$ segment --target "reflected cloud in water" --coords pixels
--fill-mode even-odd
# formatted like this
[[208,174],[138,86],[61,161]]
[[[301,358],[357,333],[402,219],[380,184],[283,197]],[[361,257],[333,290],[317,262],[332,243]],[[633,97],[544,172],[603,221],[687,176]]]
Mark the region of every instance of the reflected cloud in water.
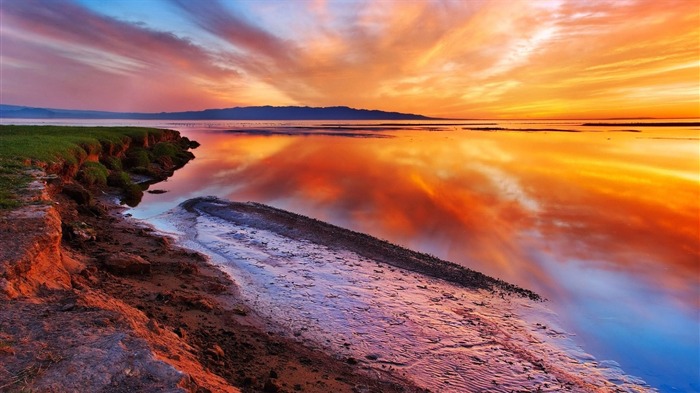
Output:
[[581,333],[586,345],[621,362],[657,384],[649,368],[636,369],[640,359],[672,356],[678,364],[665,367],[667,375],[697,369],[699,287],[699,181],[697,141],[639,139],[635,133],[488,133],[457,130],[449,132],[404,131],[386,139],[237,135],[208,132],[190,132],[190,136],[202,143],[197,159],[181,170],[169,185],[171,192],[146,204],[150,208],[199,195],[211,194],[234,200],[257,201],[321,219],[435,255],[534,290],[551,299],[561,315]]

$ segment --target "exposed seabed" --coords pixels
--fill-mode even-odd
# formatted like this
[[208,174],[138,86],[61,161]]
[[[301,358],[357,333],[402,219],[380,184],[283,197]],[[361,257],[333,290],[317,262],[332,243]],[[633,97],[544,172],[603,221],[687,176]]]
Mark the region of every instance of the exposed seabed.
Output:
[[[439,392],[490,391],[499,392],[522,391],[611,391],[630,392],[653,391],[644,381],[625,374],[615,362],[600,362],[577,346],[571,335],[558,326],[556,317],[544,303],[510,291],[467,287],[381,262],[382,256],[375,258],[311,241],[315,236],[281,236],[273,225],[267,225],[266,217],[277,213],[258,204],[236,204],[212,198],[200,198],[187,202],[155,219],[159,226],[177,238],[181,244],[206,254],[237,283],[243,301],[264,320],[270,331],[297,339],[309,347],[320,348],[369,370],[388,370],[425,388]],[[304,221],[295,223],[303,234]]]

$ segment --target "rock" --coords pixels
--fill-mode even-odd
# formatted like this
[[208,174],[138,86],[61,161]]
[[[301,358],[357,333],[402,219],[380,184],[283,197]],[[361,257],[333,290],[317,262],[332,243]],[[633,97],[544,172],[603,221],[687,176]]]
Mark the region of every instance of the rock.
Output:
[[[206,289],[208,293],[216,294],[220,294],[226,292],[227,288],[226,286],[220,283],[208,283]],[[247,314],[244,309],[242,314]]]
[[280,387],[274,382],[270,379],[268,379],[265,383],[263,389],[264,392],[269,393],[275,393],[280,391]]
[[274,379],[278,378],[278,373],[275,371],[277,370],[271,369],[269,375],[269,377]]
[[90,193],[84,187],[79,184],[75,183],[71,183],[63,186],[62,193],[66,195],[80,205],[86,205],[88,206],[92,204],[92,197]]
[[200,146],[200,145],[201,144],[196,141],[190,140],[188,146],[191,149],[195,149]]
[[186,330],[181,328],[182,327],[176,327],[173,331],[177,336],[181,338],[186,340],[187,339],[187,335]]
[[148,329],[154,333],[158,334],[160,333],[160,329],[157,323],[157,322],[150,318],[146,325]]
[[149,274],[151,270],[151,266],[149,262],[139,256],[123,252],[115,254],[108,257],[105,262],[107,269],[114,274],[120,275],[139,274]]
[[214,309],[214,305],[208,300],[198,295],[178,295],[176,300],[189,306],[190,307],[202,310],[203,311],[210,311]]
[[198,268],[195,264],[187,262],[179,262],[177,266],[178,266],[178,270],[179,274],[194,274],[199,272]]
[[82,222],[73,222],[71,223],[62,223],[62,229],[64,237],[70,240],[87,241],[95,241],[97,237],[97,233],[94,228],[89,227],[86,223]]
[[216,359],[222,359],[225,355],[224,351],[223,350],[218,344],[214,344],[211,348],[207,350],[207,354]]
[[238,306],[240,307],[236,307],[232,310],[234,314],[242,316],[247,316],[247,312],[245,308]]

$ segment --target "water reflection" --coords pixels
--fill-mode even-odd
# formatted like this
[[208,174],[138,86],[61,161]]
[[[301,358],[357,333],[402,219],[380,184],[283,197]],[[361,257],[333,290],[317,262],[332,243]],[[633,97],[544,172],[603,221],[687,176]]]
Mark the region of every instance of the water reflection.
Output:
[[627,370],[668,391],[698,389],[698,309],[700,305],[699,194],[698,139],[648,139],[649,131],[638,133],[507,133],[458,130],[438,133],[413,131],[389,132],[397,137],[384,139],[242,135],[184,130],[187,135],[203,143],[195,159],[164,186],[171,193],[146,197],[146,203],[134,213],[141,216],[159,213],[159,208],[193,196],[214,195],[235,200],[252,200],[305,214],[428,252],[540,292],[549,298],[597,356],[619,360]]

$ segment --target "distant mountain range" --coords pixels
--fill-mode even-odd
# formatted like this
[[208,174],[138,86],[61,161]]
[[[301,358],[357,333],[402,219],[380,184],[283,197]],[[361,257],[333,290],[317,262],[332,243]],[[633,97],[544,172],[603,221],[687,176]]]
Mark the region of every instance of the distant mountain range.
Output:
[[147,120],[431,120],[436,119],[420,115],[395,112],[389,112],[376,110],[356,109],[343,106],[327,107],[311,107],[289,106],[280,107],[268,106],[259,106],[239,107],[220,109],[210,109],[199,111],[147,113],[129,112],[116,112],[81,110],[52,109],[10,105],[0,105],[0,118],[31,119],[124,119]]

